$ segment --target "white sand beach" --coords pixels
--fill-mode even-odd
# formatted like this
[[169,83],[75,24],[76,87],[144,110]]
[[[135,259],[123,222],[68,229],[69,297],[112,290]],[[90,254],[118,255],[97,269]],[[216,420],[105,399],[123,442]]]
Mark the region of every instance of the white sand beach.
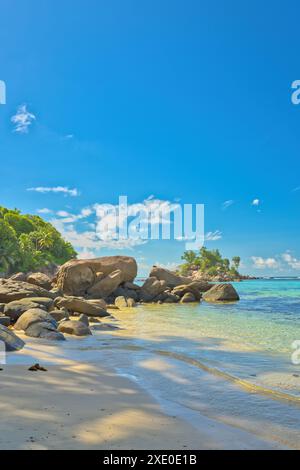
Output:
[[[278,444],[262,440],[249,433],[208,418],[199,413],[185,419],[177,415],[175,409],[173,415],[167,414],[155,400],[132,380],[96,363],[82,363],[66,358],[59,354],[60,347],[42,343],[27,338],[26,346],[23,351],[9,356],[10,364],[4,365],[0,375],[1,402],[0,449],[255,449],[279,448]],[[29,363],[36,359],[47,368],[46,372],[39,371],[33,372],[28,370]],[[15,365],[11,363],[17,355],[20,363]]]

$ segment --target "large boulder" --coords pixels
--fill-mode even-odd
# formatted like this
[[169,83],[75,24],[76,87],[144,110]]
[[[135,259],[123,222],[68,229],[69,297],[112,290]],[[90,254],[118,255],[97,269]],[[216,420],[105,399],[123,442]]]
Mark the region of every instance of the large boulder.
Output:
[[183,297],[185,294],[190,293],[194,296],[196,300],[200,300],[202,296],[202,293],[208,290],[212,287],[212,284],[207,283],[202,281],[194,281],[189,284],[185,285],[180,285],[176,287],[171,292],[180,297]]
[[58,332],[56,328],[51,324],[47,322],[38,322],[30,325],[25,331],[26,336],[28,336],[36,338],[40,338],[50,340],[54,340],[58,341],[65,340],[65,339],[64,335],[60,332]]
[[89,316],[94,317],[104,317],[109,316],[109,313],[101,306],[93,303],[87,300],[72,296],[67,296],[65,297],[58,297],[55,301],[55,306],[60,309],[64,308],[71,312],[83,313]]
[[74,320],[68,320],[60,323],[58,327],[58,331],[62,333],[66,333],[71,335],[82,336],[90,335],[92,334],[90,328],[86,325],[80,321]]
[[4,342],[6,351],[15,351],[19,350],[23,348],[25,344],[23,340],[18,337],[15,333],[8,328],[2,325],[0,325],[0,341]]
[[149,302],[156,298],[158,296],[166,290],[167,286],[166,281],[162,280],[159,280],[155,277],[150,277],[145,281],[140,290],[140,298],[142,301]]
[[27,311],[27,310],[37,308],[41,308],[46,311],[46,308],[37,303],[30,300],[24,299],[22,299],[17,301],[13,301],[5,305],[4,312],[5,315],[10,317],[12,322],[13,322],[17,321],[19,317]]
[[187,277],[181,276],[169,270],[160,267],[154,266],[153,267],[150,273],[149,277],[154,277],[159,280],[161,281],[165,281],[167,287],[169,287],[173,288],[179,285],[188,284],[192,282],[192,279]]
[[90,297],[99,298],[106,298],[115,291],[118,287],[123,281],[123,276],[122,271],[119,269],[109,274],[96,283],[90,288],[88,289],[88,293]]
[[38,286],[25,282],[9,280],[2,281],[0,285],[0,302],[7,303],[15,300],[19,300],[28,297],[44,297],[53,298],[53,294],[46,290]]
[[27,282],[31,284],[39,286],[47,290],[49,290],[51,287],[51,280],[46,274],[38,272],[39,273],[33,273],[27,276]]
[[39,308],[34,308],[29,310],[24,313],[20,317],[14,326],[15,330],[21,330],[26,331],[28,327],[35,323],[48,323],[52,325],[56,330],[57,326],[57,323],[53,317],[47,312]]
[[72,260],[64,264],[60,269],[57,275],[56,280],[57,287],[61,289],[64,294],[68,295],[81,296],[86,295],[87,291],[107,276],[115,271],[120,270],[122,274],[121,278],[122,278],[121,282],[133,281],[137,274],[137,265],[134,258],[125,256],[110,256],[86,260]]
[[239,300],[239,296],[237,292],[234,287],[230,284],[216,284],[209,290],[205,293],[203,295],[203,299],[208,302],[220,302],[233,301],[237,301]]

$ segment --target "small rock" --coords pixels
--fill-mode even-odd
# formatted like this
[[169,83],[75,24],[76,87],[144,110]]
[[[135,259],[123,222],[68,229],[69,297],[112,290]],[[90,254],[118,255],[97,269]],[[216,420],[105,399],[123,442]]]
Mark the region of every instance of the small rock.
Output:
[[82,336],[90,335],[92,334],[90,328],[83,323],[79,321],[75,320],[68,320],[60,323],[58,327],[58,331],[62,333],[66,333],[71,335]]
[[182,298],[181,297],[180,303],[183,303],[196,302],[196,299],[193,293],[189,292],[187,292],[187,294],[186,292]]
[[118,296],[115,300],[115,304],[119,309],[126,308],[127,306],[127,302],[124,296]]

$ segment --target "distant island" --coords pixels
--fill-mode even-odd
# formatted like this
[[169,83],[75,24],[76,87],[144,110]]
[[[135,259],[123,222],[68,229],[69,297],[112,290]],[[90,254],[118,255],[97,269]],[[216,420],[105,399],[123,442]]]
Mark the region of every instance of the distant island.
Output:
[[194,251],[185,251],[181,258],[186,261],[178,267],[178,272],[183,275],[192,277],[196,280],[203,280],[220,282],[225,281],[239,281],[243,279],[249,279],[252,277],[241,275],[238,270],[240,265],[241,259],[239,256],[235,256],[230,260],[227,258],[223,258],[219,250],[217,249],[213,250],[209,250],[205,247],[202,247],[198,252]]

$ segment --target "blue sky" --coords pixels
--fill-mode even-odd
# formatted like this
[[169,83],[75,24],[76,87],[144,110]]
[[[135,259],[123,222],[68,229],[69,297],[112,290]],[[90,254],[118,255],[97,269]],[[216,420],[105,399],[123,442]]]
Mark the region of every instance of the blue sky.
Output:
[[[200,1],[76,0],[13,0],[0,0],[0,77],[7,85],[7,104],[0,107],[1,204],[34,213],[44,208],[43,217],[56,222],[84,256],[128,253],[136,256],[144,273],[154,262],[172,266],[180,261],[185,242],[171,241],[151,241],[142,245],[104,248],[91,242],[95,214],[86,215],[99,203],[117,204],[119,195],[127,195],[130,204],[141,203],[151,196],[162,201],[205,204],[205,231],[214,233],[206,243],[209,248],[218,248],[228,257],[239,255],[243,258],[243,271],[256,274],[300,274],[299,219],[300,187],[300,107],[291,103],[291,83],[300,77],[298,44],[300,8],[296,1]],[[42,192],[28,188],[68,188]]]

